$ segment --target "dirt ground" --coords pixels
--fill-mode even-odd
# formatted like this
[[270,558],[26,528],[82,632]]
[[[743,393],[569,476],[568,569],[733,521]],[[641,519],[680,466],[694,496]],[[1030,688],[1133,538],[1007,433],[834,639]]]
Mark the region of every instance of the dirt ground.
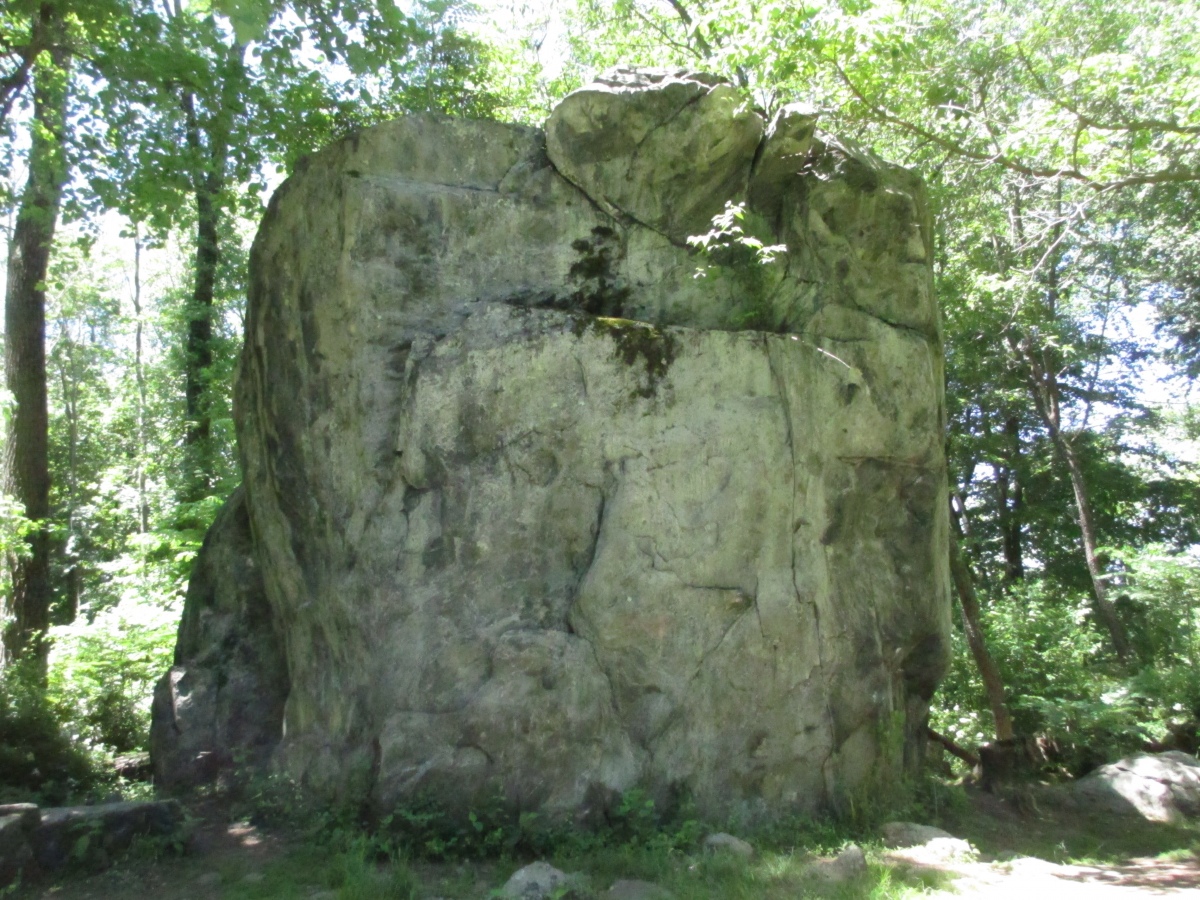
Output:
[[[900,881],[937,885],[918,892],[924,896],[1048,900],[1080,898],[1200,898],[1200,831],[1124,821],[1078,821],[1050,810],[1025,810],[977,791],[969,791],[967,806],[942,817],[942,826],[979,850],[979,860],[948,860],[923,857],[920,851],[867,850],[872,863],[893,867]],[[23,886],[14,897],[53,900],[158,900],[213,900],[230,897],[295,897],[304,900],[334,900],[336,893],[323,886],[315,869],[310,883],[305,883],[304,846],[243,821],[230,823],[227,808],[211,802],[190,808],[196,824],[188,852],[182,856],[154,859],[136,854],[103,873]],[[492,862],[413,865],[424,896],[487,897],[513,866]],[[272,888],[272,873],[287,868],[291,876],[276,890]]]

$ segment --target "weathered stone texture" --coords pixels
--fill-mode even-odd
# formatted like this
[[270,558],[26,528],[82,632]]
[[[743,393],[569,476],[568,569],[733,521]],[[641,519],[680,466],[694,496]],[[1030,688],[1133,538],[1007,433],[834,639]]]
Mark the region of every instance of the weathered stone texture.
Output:
[[213,779],[239,764],[264,764],[279,740],[287,691],[287,674],[282,648],[255,559],[243,488],[238,489],[223,508],[206,538],[190,580],[175,652],[175,665],[159,680],[154,692],[151,733],[153,773],[156,784],[169,788],[193,786]]
[[[286,659],[287,697],[278,762],[319,789],[388,806],[427,793],[460,808],[498,792],[519,808],[582,816],[636,785],[665,803],[689,795],[704,813],[759,815],[821,807],[912,760],[929,697],[945,666],[948,622],[941,346],[929,264],[930,223],[919,178],[816,131],[812,114],[787,108],[768,126],[711,77],[620,70],[565,99],[545,130],[416,116],[367,130],[320,153],[277,192],[255,243],[245,345],[237,387],[237,422],[256,575]],[[686,243],[729,204],[748,204],[747,224],[787,251],[762,266],[733,248],[706,261]],[[204,679],[223,651],[181,644],[176,677]],[[258,595],[228,584],[232,606]]]

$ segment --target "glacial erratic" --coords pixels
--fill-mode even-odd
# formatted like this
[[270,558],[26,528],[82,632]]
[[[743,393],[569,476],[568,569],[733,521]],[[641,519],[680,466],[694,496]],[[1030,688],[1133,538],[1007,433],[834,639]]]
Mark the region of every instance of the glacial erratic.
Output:
[[[235,394],[248,532],[257,589],[204,575],[226,599],[192,591],[172,681],[215,685],[188,713],[208,730],[180,751],[180,717],[167,683],[155,712],[159,777],[181,781],[199,754],[248,732],[222,726],[229,708],[203,707],[220,683],[222,628],[198,629],[198,603],[217,610],[262,600],[269,616],[245,615],[233,671],[282,655],[286,687],[273,760],[318,791],[385,809],[434,795],[450,810],[494,800],[559,818],[601,816],[621,793],[640,788],[663,808],[687,799],[703,815],[758,818],[828,807],[914,765],[930,695],[946,666],[949,623],[941,342],[931,284],[929,215],[919,177],[817,131],[815,113],[788,107],[768,124],[719,79],[680,72],[620,68],[566,98],[542,130],[416,115],[373,128],[323,150],[275,194],[254,246],[245,344]],[[197,568],[211,567],[232,538],[214,533]],[[241,527],[231,512],[213,530]]]

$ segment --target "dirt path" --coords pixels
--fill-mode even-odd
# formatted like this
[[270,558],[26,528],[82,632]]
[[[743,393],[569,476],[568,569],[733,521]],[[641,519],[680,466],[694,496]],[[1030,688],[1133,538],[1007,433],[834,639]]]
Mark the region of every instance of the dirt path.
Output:
[[893,859],[896,866],[914,871],[937,872],[949,879],[948,889],[935,892],[934,896],[948,896],[1013,900],[1072,900],[1079,898],[1116,900],[1153,897],[1200,898],[1200,866],[1195,859],[1180,862],[1153,858],[1133,858],[1121,864],[1072,865],[1054,863],[1034,857],[1026,857],[1006,862],[954,862],[913,866],[902,859]]

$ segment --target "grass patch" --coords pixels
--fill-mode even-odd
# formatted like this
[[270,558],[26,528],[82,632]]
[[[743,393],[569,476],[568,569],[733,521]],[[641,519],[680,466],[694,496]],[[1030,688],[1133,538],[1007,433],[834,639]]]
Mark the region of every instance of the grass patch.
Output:
[[1038,858],[1057,863],[1092,864],[1119,864],[1134,858],[1176,856],[1193,859],[1200,848],[1200,824],[1172,825],[1143,821],[1133,817],[1087,815],[1059,812],[1045,801],[1021,815],[987,795],[977,794],[976,802],[948,811],[937,824],[974,845],[987,857],[1016,854]]
[[379,860],[367,842],[341,851],[324,850],[313,846],[305,846],[253,870],[243,865],[224,866],[220,871],[221,896],[230,900],[286,900],[290,898],[307,898],[326,890],[339,900],[418,900],[421,882],[405,858],[395,855],[385,860]]
[[616,880],[633,878],[653,882],[667,889],[677,897],[692,900],[792,900],[802,897],[860,900],[865,897],[887,900],[922,895],[930,889],[948,886],[953,879],[941,873],[915,872],[895,869],[881,862],[877,853],[872,853],[867,872],[859,877],[840,884],[829,884],[813,874],[811,868],[817,857],[807,850],[767,851],[747,860],[732,856],[632,848],[615,848],[584,853],[554,856],[552,863],[564,871],[585,873],[599,896]]

